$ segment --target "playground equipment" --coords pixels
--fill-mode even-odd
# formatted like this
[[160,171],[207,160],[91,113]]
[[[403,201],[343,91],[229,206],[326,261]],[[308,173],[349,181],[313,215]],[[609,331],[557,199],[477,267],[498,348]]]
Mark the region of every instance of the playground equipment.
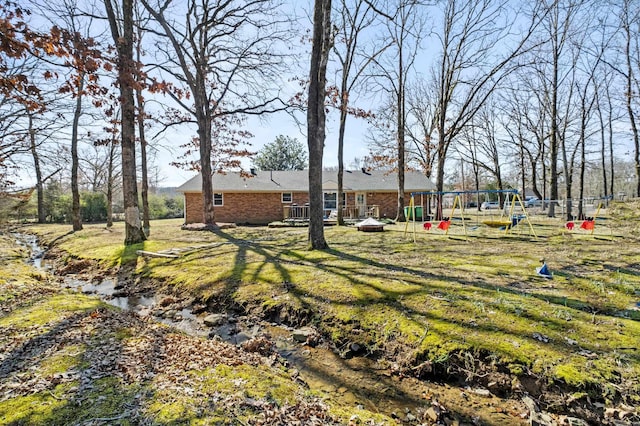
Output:
[[[569,221],[565,223],[565,228],[571,232],[576,231],[586,231],[589,235],[593,236],[595,235],[596,227],[599,223],[601,227],[605,227],[604,223],[608,218],[601,214],[603,209],[606,209],[606,204],[611,198],[605,198],[603,199],[599,199],[594,214],[585,216],[581,221]],[[609,235],[612,235],[612,230],[609,226]]]
[[[467,230],[474,230],[479,226],[467,227],[467,221],[468,217],[465,217],[465,206],[461,196],[469,194],[506,194],[505,207],[500,210],[500,218],[497,220],[484,220],[482,223],[490,227],[499,228],[506,234],[510,233],[516,230],[520,231],[521,229],[518,225],[522,223],[526,223],[530,234],[537,237],[528,216],[524,203],[517,190],[485,190],[481,191],[454,191],[432,192],[418,192],[412,193],[407,211],[407,219],[404,232],[405,236],[408,231],[409,221],[413,221],[413,234],[414,242],[416,239],[416,209],[419,208],[422,212],[422,206],[415,206],[415,196],[418,195],[431,197],[452,195],[453,199],[450,216],[441,218],[437,223],[428,220],[423,223],[423,229],[428,232],[434,230],[443,231],[445,235],[449,236],[453,224],[460,224],[465,240],[468,235]],[[504,214],[508,209],[508,214]],[[455,215],[459,212],[458,216]]]

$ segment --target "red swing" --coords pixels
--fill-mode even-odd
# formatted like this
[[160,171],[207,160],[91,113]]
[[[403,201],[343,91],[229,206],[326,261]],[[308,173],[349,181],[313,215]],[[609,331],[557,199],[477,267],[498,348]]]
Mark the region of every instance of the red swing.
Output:
[[[450,226],[451,220],[447,219],[448,220],[443,220],[438,223],[437,228],[441,230],[446,231],[448,230]],[[433,225],[431,222],[425,222],[423,225],[423,229],[426,231],[430,231]]]
[[587,220],[583,221],[581,225],[580,226],[581,229],[587,230],[589,231],[594,230],[595,226],[595,222],[593,219],[589,218]]
[[438,225],[438,229],[440,229],[444,231],[446,231],[449,229],[451,222],[450,218],[446,220],[442,220]]

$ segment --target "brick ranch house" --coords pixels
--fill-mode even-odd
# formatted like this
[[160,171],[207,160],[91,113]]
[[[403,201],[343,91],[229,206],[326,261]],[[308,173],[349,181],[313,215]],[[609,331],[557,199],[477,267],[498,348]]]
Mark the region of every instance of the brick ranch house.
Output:
[[[248,177],[242,176],[237,172],[218,173],[213,176],[215,220],[221,222],[244,224],[267,224],[274,221],[291,220],[304,220],[308,218],[308,171],[256,171],[252,169],[252,175]],[[397,208],[397,178],[395,174],[381,171],[357,170],[359,171],[345,171],[343,182],[344,196],[342,206],[345,218],[358,219],[369,217],[395,217]],[[198,174],[179,187],[176,191],[184,193],[185,219],[186,224],[203,222],[202,185],[202,176]],[[337,210],[337,171],[323,171],[323,184],[325,217],[335,217]],[[408,203],[411,192],[429,191],[435,188],[434,184],[422,174],[417,172],[405,172],[405,197]]]

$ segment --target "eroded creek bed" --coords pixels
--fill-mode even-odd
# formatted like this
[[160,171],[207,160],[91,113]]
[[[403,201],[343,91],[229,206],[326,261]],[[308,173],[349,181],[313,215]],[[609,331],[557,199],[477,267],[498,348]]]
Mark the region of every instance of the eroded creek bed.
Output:
[[161,322],[191,335],[220,339],[229,343],[239,345],[255,337],[263,337],[271,341],[295,377],[336,407],[355,407],[387,415],[400,424],[485,424],[489,425],[546,424],[587,424],[577,419],[568,418],[558,419],[538,411],[535,402],[530,398],[499,398],[483,387],[428,382],[396,373],[388,361],[353,355],[341,356],[310,326],[297,328],[266,320],[260,314],[249,312],[216,312],[194,300],[179,300],[171,295],[157,293],[131,294],[119,281],[117,277],[105,277],[91,274],[91,268],[85,268],[80,265],[55,271],[43,261],[46,253],[39,245],[35,236],[15,234],[16,241],[32,250],[31,262],[35,267],[47,270],[63,287],[86,294],[96,295],[109,304]]

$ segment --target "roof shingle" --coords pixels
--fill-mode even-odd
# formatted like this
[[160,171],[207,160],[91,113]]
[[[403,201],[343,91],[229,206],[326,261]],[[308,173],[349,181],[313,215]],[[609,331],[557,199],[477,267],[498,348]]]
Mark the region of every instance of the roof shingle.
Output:
[[[308,170],[284,171],[262,171],[258,170],[255,175],[248,177],[241,176],[239,172],[216,173],[213,178],[213,187],[215,192],[308,192]],[[348,191],[387,192],[397,190],[397,181],[396,174],[382,171],[357,171],[347,170],[343,176],[343,190]],[[434,191],[436,187],[426,176],[418,172],[405,172],[405,192]],[[177,192],[201,192],[202,182],[201,174],[198,174],[177,188]],[[330,191],[337,191],[337,171],[323,171],[323,190]]]

